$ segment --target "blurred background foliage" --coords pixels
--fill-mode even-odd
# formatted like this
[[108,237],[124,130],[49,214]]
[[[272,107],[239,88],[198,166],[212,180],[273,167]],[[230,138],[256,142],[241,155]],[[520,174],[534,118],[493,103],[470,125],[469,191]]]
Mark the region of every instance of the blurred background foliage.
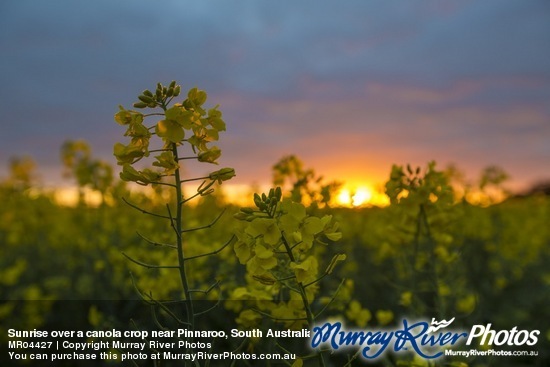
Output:
[[[309,211],[317,215],[331,214],[339,221],[343,238],[334,246],[348,258],[335,272],[336,278],[321,282],[319,287],[333,290],[342,281],[331,312],[351,327],[373,327],[396,324],[403,318],[456,318],[455,326],[469,329],[472,325],[492,323],[494,329],[539,329],[538,359],[513,359],[513,365],[547,365],[550,361],[548,342],[550,334],[550,198],[544,190],[537,187],[523,195],[507,195],[504,200],[491,200],[492,191],[505,192],[500,187],[507,174],[498,167],[489,167],[479,180],[478,191],[489,190],[483,206],[466,199],[473,186],[466,184],[455,167],[440,172],[432,162],[425,168],[393,166],[385,188],[391,204],[385,207],[344,208],[328,205],[340,183],[326,183],[296,157],[289,155],[273,166],[274,185],[285,185],[289,196],[308,205]],[[144,237],[159,242],[168,241],[172,231],[164,221],[145,215],[124,203],[123,198],[150,212],[161,211],[168,193],[159,186],[150,191],[131,191],[124,182],[114,178],[112,166],[94,159],[86,142],[78,141],[65,143],[61,149],[66,179],[76,182],[79,192],[75,205],[62,205],[54,193],[40,189],[36,167],[31,157],[15,158],[9,162],[11,175],[0,182],[0,325],[17,320],[21,329],[39,328],[55,318],[62,318],[64,323],[83,328],[100,327],[102,300],[113,300],[124,308],[124,300],[140,300],[138,288],[157,299],[182,299],[180,280],[172,269],[148,269],[131,262],[122,253],[149,264],[177,264],[176,255],[159,246],[152,246]],[[185,217],[189,227],[206,225],[225,209],[216,226],[207,231],[191,232],[186,240],[187,256],[217,250],[231,237],[236,224],[233,216],[240,208],[224,200],[223,194],[202,198],[197,205],[187,207]],[[231,247],[227,247],[214,257],[206,257],[190,264],[195,288],[207,289],[213,282],[219,282],[220,287],[202,297],[207,300],[228,299],[237,287],[246,287],[244,271]],[[79,311],[59,313],[56,304],[64,300],[82,301]],[[502,365],[503,359],[467,361],[477,366]],[[318,252],[319,263],[329,263],[334,252]],[[20,308],[10,300],[40,300],[44,302],[24,302]],[[86,200],[91,191],[100,200]],[[112,322],[127,325],[128,320],[120,319]]]

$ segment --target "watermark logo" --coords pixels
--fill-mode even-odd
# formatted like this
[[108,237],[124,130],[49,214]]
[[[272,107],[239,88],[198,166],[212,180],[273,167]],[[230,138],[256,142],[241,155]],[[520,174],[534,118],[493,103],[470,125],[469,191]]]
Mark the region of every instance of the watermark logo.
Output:
[[452,319],[448,321],[446,320],[442,320],[439,322],[437,322],[435,318],[432,318],[431,326],[429,327],[427,332],[430,333],[434,333],[440,329],[448,327],[455,319],[454,316]]
[[469,332],[462,330],[450,330],[449,327],[455,320],[454,316],[452,319],[438,321],[432,317],[431,323],[424,321],[409,322],[406,318],[402,320],[402,326],[394,329],[370,330],[346,330],[341,322],[328,322],[313,328],[310,346],[314,349],[321,347],[328,347],[335,351],[348,348],[358,348],[362,357],[366,359],[375,359],[390,351],[395,353],[404,352],[413,352],[425,359],[435,359],[444,355],[445,351],[454,346],[464,344],[468,346],[474,343],[480,346],[504,345],[513,346],[521,346],[525,345],[532,346],[537,343],[540,331],[536,330],[531,331],[519,330],[515,327],[510,330],[503,330],[497,331],[491,329],[492,324],[482,325],[474,325]]
[[512,346],[525,346],[523,345],[531,346],[535,345],[538,341],[539,330],[534,330],[530,331],[524,330],[518,330],[516,326],[509,330],[503,330],[497,331],[491,329],[492,324],[485,325],[474,325],[469,334],[466,345],[470,345],[476,338],[479,339],[479,344],[481,345],[494,346],[492,345],[501,346],[505,345]]

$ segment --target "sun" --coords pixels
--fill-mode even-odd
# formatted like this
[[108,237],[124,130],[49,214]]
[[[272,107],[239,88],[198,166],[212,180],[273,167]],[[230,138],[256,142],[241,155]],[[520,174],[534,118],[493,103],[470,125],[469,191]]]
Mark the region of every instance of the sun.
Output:
[[337,197],[337,203],[342,206],[350,206],[352,201],[350,191],[347,189],[342,189],[339,193]]
[[388,205],[388,197],[382,192],[380,192],[367,185],[360,185],[356,186],[344,186],[339,192],[336,197],[336,201],[337,205],[347,207],[381,206],[385,206]]
[[369,188],[365,187],[361,187],[356,190],[354,195],[351,197],[353,206],[356,207],[370,202],[373,196],[372,192]]
[[337,200],[338,204],[342,206],[353,207],[357,207],[362,206],[368,204],[372,200],[373,196],[373,191],[369,187],[363,186],[353,188],[349,188],[345,187],[339,192],[337,196]]

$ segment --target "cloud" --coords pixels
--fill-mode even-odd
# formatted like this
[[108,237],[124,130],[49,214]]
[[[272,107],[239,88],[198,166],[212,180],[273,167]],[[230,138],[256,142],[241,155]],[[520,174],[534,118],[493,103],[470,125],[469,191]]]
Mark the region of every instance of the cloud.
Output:
[[297,153],[322,173],[343,175],[344,162],[362,161],[373,167],[434,158],[476,168],[488,162],[508,166],[525,181],[547,170],[550,153],[547,149],[550,88],[550,28],[548,3],[541,1],[423,1],[396,6],[384,1],[348,1],[337,4],[329,1],[277,2],[242,0],[237,1],[179,2],[116,1],[78,2],[60,0],[49,2],[11,2],[2,4],[0,14],[0,109],[2,113],[1,156],[33,154],[42,166],[55,167],[58,163],[58,148],[66,138],[87,138],[98,155],[112,161],[112,145],[120,139],[122,131],[111,119],[119,103],[129,107],[139,92],[161,81],[179,80],[184,90],[196,86],[207,90],[212,104],[220,103],[229,127],[221,141],[224,165],[236,165],[239,180],[269,180],[271,165],[284,154]]

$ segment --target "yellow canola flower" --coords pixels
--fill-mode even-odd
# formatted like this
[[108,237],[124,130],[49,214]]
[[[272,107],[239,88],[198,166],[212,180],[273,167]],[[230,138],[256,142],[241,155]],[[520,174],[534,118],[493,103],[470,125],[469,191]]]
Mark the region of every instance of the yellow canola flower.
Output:
[[372,318],[371,312],[367,309],[362,307],[359,301],[353,300],[349,305],[349,307],[346,313],[347,318],[351,321],[355,321],[356,324],[360,327],[365,327]]
[[394,313],[390,310],[380,310],[376,311],[376,318],[378,321],[380,325],[386,325],[390,323],[394,318]]
[[291,269],[293,270],[295,275],[298,282],[303,283],[315,280],[318,270],[318,263],[315,257],[310,256],[300,263],[296,263],[294,262],[290,264]]
[[409,291],[406,291],[402,293],[400,299],[399,304],[405,307],[411,306],[413,293]]

